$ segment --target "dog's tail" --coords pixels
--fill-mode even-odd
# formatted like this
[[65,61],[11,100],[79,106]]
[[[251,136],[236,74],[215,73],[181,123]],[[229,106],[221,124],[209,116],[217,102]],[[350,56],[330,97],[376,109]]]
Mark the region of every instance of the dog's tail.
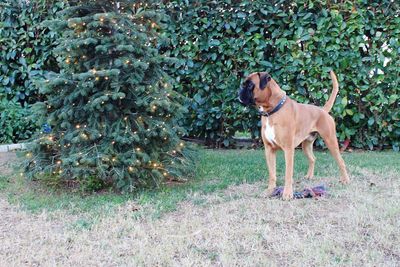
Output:
[[332,71],[330,71],[330,75],[332,80],[332,85],[333,89],[331,95],[326,103],[323,108],[325,111],[329,112],[332,108],[334,104],[336,97],[338,93],[338,88],[339,88],[337,79],[335,73]]

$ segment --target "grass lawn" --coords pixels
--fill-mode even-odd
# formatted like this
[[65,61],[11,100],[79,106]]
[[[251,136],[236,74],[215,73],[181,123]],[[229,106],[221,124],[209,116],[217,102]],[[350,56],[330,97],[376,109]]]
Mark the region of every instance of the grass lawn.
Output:
[[[316,152],[316,176],[311,182],[302,178],[306,172],[308,163],[301,151],[296,151],[295,168],[295,189],[300,190],[307,186],[322,184],[328,185],[329,196],[318,200],[295,200],[287,202],[261,197],[266,185],[267,172],[263,150],[200,150],[195,177],[191,182],[179,185],[166,185],[159,189],[139,192],[135,195],[123,195],[112,193],[105,193],[83,196],[78,193],[66,193],[31,184],[18,175],[0,172],[0,211],[4,222],[0,222],[0,239],[5,240],[0,247],[0,265],[99,265],[145,265],[222,266],[306,265],[366,265],[395,266],[400,264],[400,194],[400,154],[393,152],[356,152],[343,154],[352,182],[348,187],[339,184],[339,170],[328,152]],[[284,163],[282,152],[277,159],[278,184],[283,185]]]

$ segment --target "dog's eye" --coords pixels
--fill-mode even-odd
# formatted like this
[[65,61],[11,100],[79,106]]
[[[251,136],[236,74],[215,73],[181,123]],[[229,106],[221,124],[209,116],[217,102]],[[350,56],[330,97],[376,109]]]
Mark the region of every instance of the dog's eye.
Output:
[[247,90],[253,90],[254,88],[254,83],[248,80],[246,80],[242,85],[242,87],[246,89]]
[[247,89],[250,90],[254,90],[255,85],[253,84],[255,83],[250,82],[249,84],[248,82]]

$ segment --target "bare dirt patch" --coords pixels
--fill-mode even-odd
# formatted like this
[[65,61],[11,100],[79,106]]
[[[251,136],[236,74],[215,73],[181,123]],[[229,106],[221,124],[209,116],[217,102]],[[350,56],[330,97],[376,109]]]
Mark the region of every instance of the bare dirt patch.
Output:
[[79,215],[72,215],[64,211],[36,214],[30,214],[8,204],[5,200],[0,198],[0,266],[187,266],[299,266],[304,265],[317,266],[342,265],[369,266],[399,266],[400,262],[400,188],[399,173],[388,172],[383,174],[360,168],[348,187],[339,185],[336,178],[319,178],[310,182],[302,180],[295,185],[298,190],[306,186],[324,183],[329,186],[329,196],[318,200],[308,199],[285,202],[278,199],[268,199],[261,197],[265,186],[265,182],[232,186],[225,190],[206,195],[193,193],[186,202],[181,203],[177,211],[165,214],[159,219],[151,219],[152,206],[139,207],[135,202],[128,202],[117,207],[112,214],[93,215],[89,218]]
[[15,153],[11,152],[6,152],[8,153],[0,153],[0,175],[9,175],[12,171],[12,167],[16,159],[16,157]]

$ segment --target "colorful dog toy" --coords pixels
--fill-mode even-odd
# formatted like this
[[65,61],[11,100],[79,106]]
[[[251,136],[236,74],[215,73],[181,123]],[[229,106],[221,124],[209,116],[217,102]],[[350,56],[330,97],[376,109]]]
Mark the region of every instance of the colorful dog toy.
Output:
[[[305,188],[303,191],[299,192],[294,192],[294,197],[295,199],[308,198],[316,198],[321,197],[326,195],[327,191],[326,187],[324,185],[320,185],[312,188]],[[277,186],[271,195],[271,197],[281,197],[283,192],[283,186],[279,186],[278,188]]]

